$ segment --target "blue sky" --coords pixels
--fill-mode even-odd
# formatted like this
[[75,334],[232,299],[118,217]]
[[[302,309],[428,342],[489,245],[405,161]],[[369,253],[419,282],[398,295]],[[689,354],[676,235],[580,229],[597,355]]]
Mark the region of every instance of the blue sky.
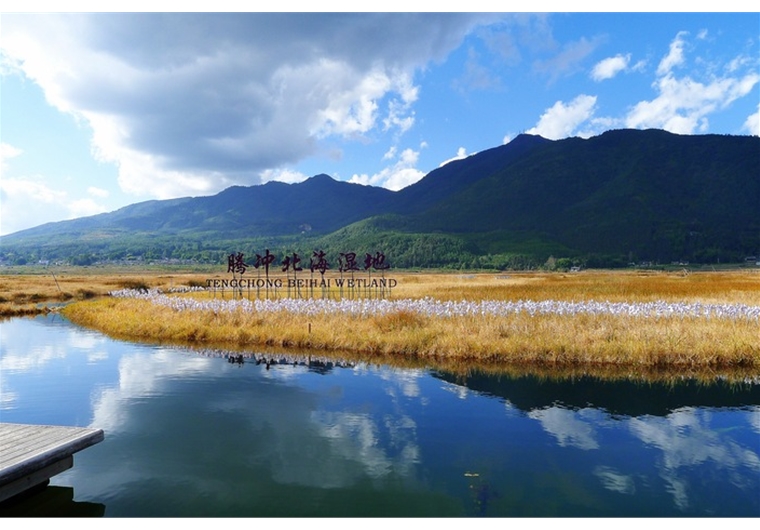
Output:
[[682,134],[760,135],[760,13],[320,13],[178,14],[174,13],[20,14],[0,14],[0,235],[46,223],[109,211],[143,200],[214,194],[231,185],[256,185],[272,180],[296,182],[322,172],[340,180],[400,189],[446,162],[506,143],[522,132],[558,139],[573,136],[588,137],[619,128],[659,128]]

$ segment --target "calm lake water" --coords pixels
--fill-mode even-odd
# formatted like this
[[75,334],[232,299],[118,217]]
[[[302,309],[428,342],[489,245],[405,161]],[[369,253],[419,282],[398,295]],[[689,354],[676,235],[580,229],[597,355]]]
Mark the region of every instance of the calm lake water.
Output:
[[534,377],[458,376],[435,371],[360,364],[343,366],[315,362],[268,365],[252,357],[235,364],[220,354],[121,342],[78,327],[57,316],[0,321],[0,421],[103,428],[106,440],[75,455],[73,468],[51,480],[51,487],[22,504],[0,509],[0,515],[87,515],[112,517],[451,516],[496,517],[536,516],[760,516],[760,383],[706,385],[688,381],[678,384],[614,383],[585,378],[564,382],[540,380]]

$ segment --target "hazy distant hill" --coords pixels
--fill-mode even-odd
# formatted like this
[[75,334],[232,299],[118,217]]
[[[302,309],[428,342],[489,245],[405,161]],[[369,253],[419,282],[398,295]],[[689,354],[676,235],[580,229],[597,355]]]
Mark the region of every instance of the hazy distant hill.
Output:
[[397,266],[480,266],[493,267],[536,266],[552,255],[594,265],[615,265],[634,260],[738,261],[760,253],[760,137],[707,135],[683,136],[656,130],[616,130],[588,139],[571,138],[555,141],[525,134],[504,145],[450,163],[429,173],[421,181],[398,192],[336,181],[322,174],[298,184],[269,183],[258,186],[229,188],[214,196],[139,203],[110,213],[40,226],[0,238],[0,257],[7,261],[86,257],[90,260],[131,256],[216,260],[229,251],[269,246],[306,252],[319,246],[339,253],[350,248],[382,248]]

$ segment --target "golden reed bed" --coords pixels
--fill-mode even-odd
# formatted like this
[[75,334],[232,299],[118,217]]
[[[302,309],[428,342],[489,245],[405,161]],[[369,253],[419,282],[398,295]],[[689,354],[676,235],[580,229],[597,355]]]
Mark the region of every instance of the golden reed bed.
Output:
[[[760,321],[750,318],[644,317],[584,314],[527,314],[438,317],[401,309],[393,313],[361,316],[339,314],[295,315],[287,311],[248,312],[175,311],[146,300],[116,298],[103,295],[122,288],[168,288],[203,284],[210,274],[148,273],[76,275],[71,273],[52,276],[0,276],[0,309],[6,316],[44,301],[74,300],[61,311],[74,322],[120,338],[246,349],[271,347],[356,355],[368,359],[464,367],[469,366],[526,365],[537,367],[594,367],[621,372],[632,368],[650,370],[666,367],[678,371],[740,370],[744,377],[760,377]],[[638,303],[656,302],[760,306],[760,270],[694,273],[641,271],[560,273],[453,274],[394,273],[399,285],[391,293],[391,300],[431,298],[442,301],[523,300],[588,301]],[[222,297],[219,293],[173,294],[198,300]]]

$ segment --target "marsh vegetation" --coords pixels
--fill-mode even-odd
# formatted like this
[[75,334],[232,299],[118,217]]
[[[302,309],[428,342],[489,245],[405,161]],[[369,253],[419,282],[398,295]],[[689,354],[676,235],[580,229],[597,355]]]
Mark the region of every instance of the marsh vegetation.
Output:
[[264,300],[249,292],[234,298],[231,294],[184,288],[202,285],[208,273],[165,273],[70,275],[1,277],[3,297],[2,309],[6,315],[49,301],[71,300],[62,310],[71,321],[122,338],[245,348],[273,347],[324,352],[339,352],[381,358],[402,358],[434,363],[586,365],[627,367],[740,368],[756,374],[760,363],[760,274],[753,270],[699,273],[636,271],[583,271],[579,273],[444,274],[396,273],[398,285],[385,300],[336,300],[337,293],[321,293],[325,298],[289,298],[278,292]]

